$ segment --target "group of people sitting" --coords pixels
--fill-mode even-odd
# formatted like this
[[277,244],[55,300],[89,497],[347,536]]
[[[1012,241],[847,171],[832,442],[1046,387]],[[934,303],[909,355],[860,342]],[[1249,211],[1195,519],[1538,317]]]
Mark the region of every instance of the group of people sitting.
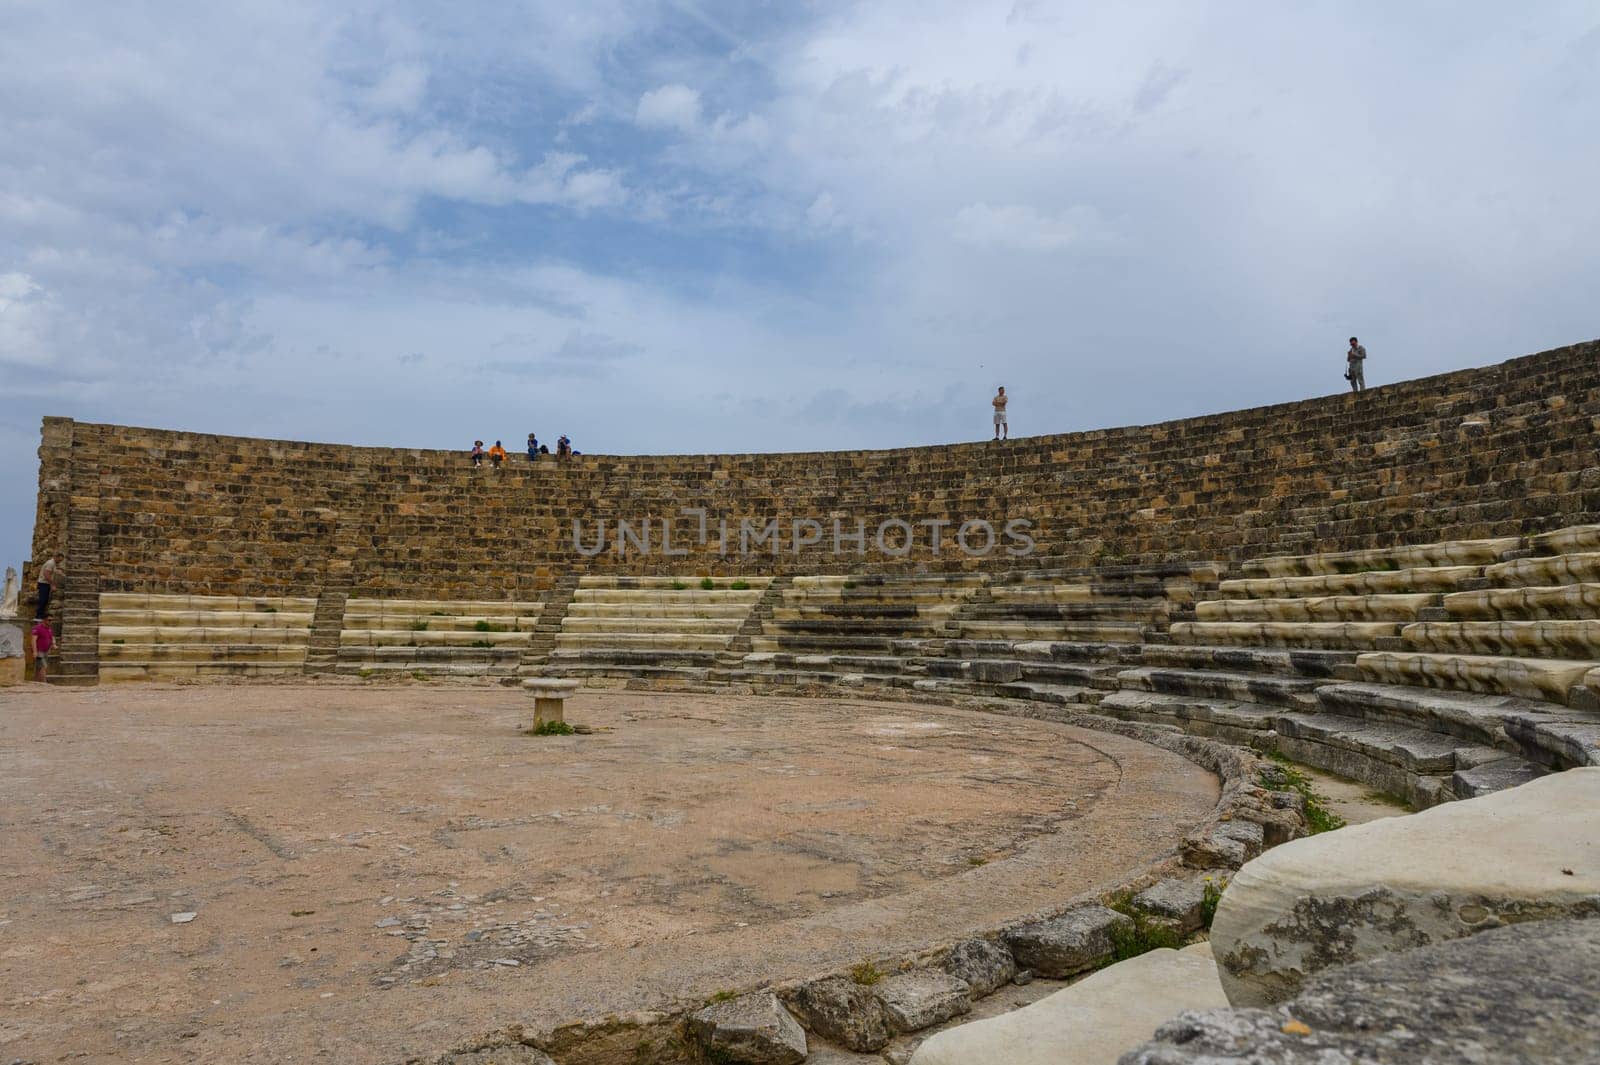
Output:
[[[508,457],[508,453],[500,440],[496,440],[493,446],[486,451],[481,440],[476,440],[470,453],[471,460],[474,467],[481,467],[486,456],[494,468],[499,468]],[[541,444],[534,433],[529,433],[527,444],[527,457],[530,462],[534,461],[541,455],[551,454],[548,446]],[[580,453],[573,449],[569,438],[564,433],[557,441],[555,454],[559,459]]]

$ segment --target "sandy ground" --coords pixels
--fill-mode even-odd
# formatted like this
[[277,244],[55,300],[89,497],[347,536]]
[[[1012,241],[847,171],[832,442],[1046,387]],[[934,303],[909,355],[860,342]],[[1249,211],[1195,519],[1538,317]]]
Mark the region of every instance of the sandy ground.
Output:
[[0,1061],[392,1062],[442,1050],[512,1022],[534,1026],[681,1001],[926,944],[1089,891],[1166,852],[1216,801],[1216,782],[1178,757],[1116,736],[983,714],[861,701],[594,692],[569,701],[569,717],[601,728],[594,736],[519,736],[529,702],[516,690],[443,687],[235,687],[44,689],[41,685],[0,695]]

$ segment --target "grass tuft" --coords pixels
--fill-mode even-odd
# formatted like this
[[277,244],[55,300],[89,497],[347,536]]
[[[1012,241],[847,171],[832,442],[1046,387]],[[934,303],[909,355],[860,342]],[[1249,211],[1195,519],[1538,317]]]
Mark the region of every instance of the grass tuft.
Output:
[[747,590],[751,587],[748,582],[743,580],[735,580],[728,586],[732,590]]
[[419,620],[411,622],[411,631],[426,631],[429,626],[429,622],[425,620]]
[[1226,884],[1226,879],[1219,880],[1209,876],[1204,878],[1202,906],[1202,926],[1209,931],[1213,922],[1217,907],[1222,897]]
[[882,981],[884,975],[872,962],[864,962],[854,966],[849,970],[850,976],[854,983],[863,986],[873,986]]
[[1325,798],[1316,792],[1309,777],[1289,759],[1275,752],[1267,756],[1276,766],[1271,775],[1277,778],[1276,782],[1264,775],[1262,782],[1264,786],[1281,789],[1286,788],[1297,792],[1304,798],[1304,813],[1311,835],[1343,828],[1347,823],[1344,819],[1328,810],[1325,804]]
[[1110,932],[1115,960],[1122,961],[1156,949],[1176,949],[1183,941],[1176,929],[1170,925],[1153,919],[1133,906],[1131,893],[1125,892],[1116,896],[1107,903],[1110,908],[1130,918],[1133,924],[1113,926]]
[[531,730],[531,734],[539,736],[558,735],[572,735],[575,731],[571,724],[561,721],[548,720],[540,722]]
[[674,590],[684,590],[688,588],[688,584],[680,580],[674,580],[671,585]]
[[700,584],[700,589],[709,591],[714,590],[715,584],[712,578],[708,576],[701,579]]

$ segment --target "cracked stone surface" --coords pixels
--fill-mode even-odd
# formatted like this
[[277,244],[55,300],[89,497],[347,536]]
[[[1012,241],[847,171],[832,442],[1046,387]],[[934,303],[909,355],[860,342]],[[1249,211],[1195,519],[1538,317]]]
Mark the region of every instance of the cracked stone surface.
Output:
[[243,1065],[321,1058],[359,1065],[426,1059],[518,1026],[531,1031],[813,976],[877,956],[967,939],[1157,860],[1208,814],[1219,793],[1214,778],[1176,755],[1116,736],[1044,722],[873,701],[584,691],[568,703],[569,716],[600,728],[593,736],[525,738],[526,695],[497,687],[342,683],[50,688],[8,694],[0,723],[0,805],[8,820],[0,838],[0,1042],[7,1060],[225,1060]]
[[1600,981],[1600,919],[1529,922],[1325,971],[1307,981],[1299,997],[1273,1008],[1221,1009],[1186,1013],[1159,1028],[1154,1040],[1121,1056],[1120,1065],[1455,1065],[1462,1062],[1546,1063],[1600,1060]]
[[1380,820],[1288,843],[1249,863],[1234,876],[1222,898],[1210,934],[1230,1002],[1239,1006],[1264,1005],[1292,997],[1310,974],[1391,952],[1448,940],[1523,921],[1600,912],[1600,768],[1582,768],[1544,777],[1506,792],[1438,806],[1409,817]]
[[772,992],[759,992],[712,1005],[694,1014],[689,1021],[690,1029],[711,1060],[734,1065],[797,1065],[806,1058],[807,1040],[803,1030]]
[[1131,927],[1133,922],[1126,916],[1096,903],[1075,908],[1057,917],[1027,924],[1007,932],[1006,940],[1019,965],[1046,977],[1056,979],[1068,977],[1097,965],[1113,953],[1111,930],[1117,927]]

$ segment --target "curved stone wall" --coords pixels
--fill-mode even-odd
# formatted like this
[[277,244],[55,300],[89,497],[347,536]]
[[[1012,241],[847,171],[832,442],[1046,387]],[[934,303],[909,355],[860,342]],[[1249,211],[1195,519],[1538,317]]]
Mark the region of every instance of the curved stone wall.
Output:
[[[1600,477],[1593,442],[1600,402],[1600,342],[1590,342],[1494,365],[1348,394],[1154,425],[984,443],[880,451],[708,456],[582,456],[566,462],[513,457],[504,470],[472,470],[463,453],[365,448],[205,435],[46,419],[34,559],[64,546],[101,591],[239,595],[317,595],[330,583],[375,597],[518,598],[541,592],[558,576],[575,573],[830,573],[904,569],[1013,568],[1031,563],[1002,555],[976,560],[954,550],[954,530],[963,520],[1030,521],[1040,557],[1057,566],[1179,559],[1225,559],[1531,532],[1600,515]],[[673,554],[615,550],[615,521],[670,518],[684,508],[704,508],[713,531],[707,546],[680,538],[695,519],[678,517]],[[904,558],[874,551],[871,531],[887,519],[948,522],[937,558],[924,528]],[[868,529],[868,551],[835,556],[827,527],[818,543],[791,554],[792,521],[807,518]],[[737,555],[738,524],[775,519],[787,545],[780,554]],[[572,520],[582,520],[590,543],[601,518],[612,525],[605,552],[589,558],[574,549]],[[718,556],[715,530],[721,518],[732,527],[729,556]]]

